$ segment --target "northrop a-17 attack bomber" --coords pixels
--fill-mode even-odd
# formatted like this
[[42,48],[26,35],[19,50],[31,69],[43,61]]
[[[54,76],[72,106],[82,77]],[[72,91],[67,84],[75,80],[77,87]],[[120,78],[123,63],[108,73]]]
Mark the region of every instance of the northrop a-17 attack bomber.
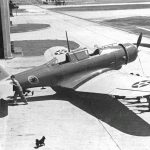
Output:
[[[82,91],[101,93],[120,96],[126,96],[128,95],[132,97],[136,97],[141,96],[150,95],[150,79],[145,77],[133,75],[125,73],[120,72],[121,67],[136,60],[138,53],[138,48],[141,42],[142,36],[142,32],[137,40],[137,44],[135,45],[131,43],[120,44],[114,45],[110,45],[102,48],[98,48],[93,51],[93,53],[89,53],[88,49],[85,48],[76,50],[70,50],[68,42],[68,50],[64,49],[60,50],[59,47],[53,47],[53,49],[56,49],[55,54],[53,59],[42,65],[26,71],[19,73],[15,75],[16,79],[20,82],[21,86],[25,89],[37,87],[44,87],[49,86],[55,91],[59,93],[66,91],[72,91],[79,90],[77,91],[84,90]],[[61,61],[58,60],[57,55],[62,55],[65,59]],[[85,82],[90,85],[91,83],[92,87],[88,88],[81,88],[84,87]],[[0,78],[4,80],[8,80],[8,75],[6,75],[6,78]],[[2,70],[0,75],[4,74]]]

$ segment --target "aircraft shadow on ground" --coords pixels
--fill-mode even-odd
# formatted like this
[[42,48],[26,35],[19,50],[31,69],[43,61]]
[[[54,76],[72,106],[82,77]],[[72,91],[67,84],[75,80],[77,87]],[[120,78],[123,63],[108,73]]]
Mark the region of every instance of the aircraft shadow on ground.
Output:
[[117,100],[108,95],[102,94],[89,93],[81,92],[71,92],[71,94],[67,94],[61,95],[57,94],[45,96],[30,97],[28,100],[30,102],[40,101],[49,100],[59,100],[68,101],[72,104],[81,109],[100,120],[115,128],[124,133],[137,136],[150,136],[150,125],[141,118],[138,116],[133,112],[127,108],[127,107]]
[[138,136],[150,136],[150,125],[141,118],[134,113],[130,110],[127,107],[117,100],[112,98],[111,96],[103,94],[88,93],[80,92],[75,93],[79,95],[79,96],[71,96],[75,98],[69,98],[68,101],[74,105],[85,111],[90,114],[113,127],[127,134]]

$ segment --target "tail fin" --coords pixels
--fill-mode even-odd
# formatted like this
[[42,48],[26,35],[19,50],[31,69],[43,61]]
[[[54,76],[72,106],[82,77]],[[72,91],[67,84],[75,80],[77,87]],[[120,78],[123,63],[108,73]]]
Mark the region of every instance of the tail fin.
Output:
[[0,81],[8,77],[9,77],[9,75],[1,65],[0,67]]
[[3,68],[1,64],[0,66],[0,99],[7,99],[8,96],[13,95],[13,87],[11,83],[10,85],[10,80],[3,80],[6,79],[9,77],[9,74],[5,71],[4,66]]

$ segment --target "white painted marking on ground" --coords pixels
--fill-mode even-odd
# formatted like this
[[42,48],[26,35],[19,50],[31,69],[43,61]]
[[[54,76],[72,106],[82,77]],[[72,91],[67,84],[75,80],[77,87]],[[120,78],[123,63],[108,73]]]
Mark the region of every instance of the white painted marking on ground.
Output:
[[136,26],[137,28],[142,29],[148,31],[150,31],[150,29],[148,29],[144,27]]

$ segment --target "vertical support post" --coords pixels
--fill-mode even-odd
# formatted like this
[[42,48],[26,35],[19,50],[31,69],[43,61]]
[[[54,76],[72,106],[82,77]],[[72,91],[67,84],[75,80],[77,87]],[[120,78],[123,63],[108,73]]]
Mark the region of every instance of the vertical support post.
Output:
[[10,23],[9,8],[9,0],[0,0],[0,59],[3,58],[12,58],[11,50],[10,41]]

